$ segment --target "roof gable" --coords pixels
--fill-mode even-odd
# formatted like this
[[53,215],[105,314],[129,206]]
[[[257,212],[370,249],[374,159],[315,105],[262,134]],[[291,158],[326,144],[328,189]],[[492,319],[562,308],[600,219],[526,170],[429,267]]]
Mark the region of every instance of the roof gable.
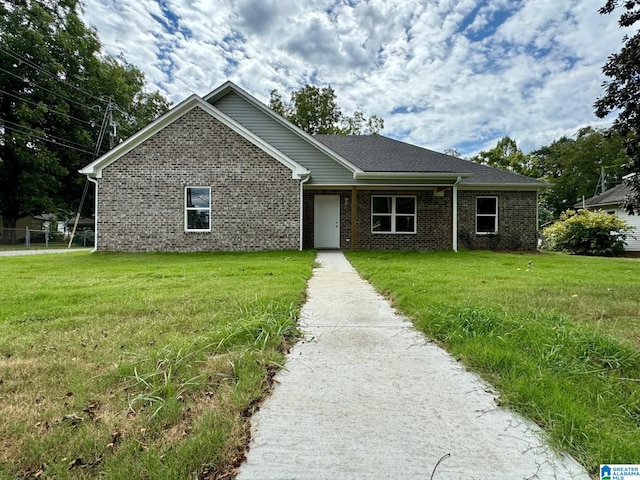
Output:
[[271,109],[244,90],[236,85],[232,81],[227,81],[219,87],[203,97],[205,101],[213,105],[219,100],[231,92],[235,93],[245,101],[249,103],[262,112],[267,115],[283,127],[302,139],[352,172],[358,172],[360,168],[341,156],[338,152],[326,147],[323,143],[319,142],[312,136]]
[[103,169],[110,165],[164,128],[195,108],[199,108],[218,120],[291,170],[293,178],[302,178],[310,174],[308,170],[254,134],[237,122],[196,95],[192,95],[111,150],[80,170],[81,173],[94,178],[101,178]]

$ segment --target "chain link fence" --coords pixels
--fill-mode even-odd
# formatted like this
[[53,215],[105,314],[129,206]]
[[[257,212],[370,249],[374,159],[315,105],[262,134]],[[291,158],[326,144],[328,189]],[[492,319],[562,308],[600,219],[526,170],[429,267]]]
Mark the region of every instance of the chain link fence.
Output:
[[[20,229],[16,229],[0,228],[0,250],[42,249],[55,249],[67,248],[69,245],[69,235],[61,232],[51,231],[49,227],[45,227],[40,230],[27,227]],[[73,238],[72,247],[94,247],[94,232],[90,229],[84,229],[82,230],[77,230]]]

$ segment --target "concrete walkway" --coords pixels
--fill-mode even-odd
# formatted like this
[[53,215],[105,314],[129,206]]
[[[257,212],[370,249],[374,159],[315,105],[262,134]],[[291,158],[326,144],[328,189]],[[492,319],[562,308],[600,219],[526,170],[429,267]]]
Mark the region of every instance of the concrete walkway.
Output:
[[426,340],[358,275],[340,252],[318,253],[318,263],[308,287],[308,301],[302,309],[301,324],[306,337],[291,350],[285,370],[276,377],[279,383],[252,420],[252,440],[246,461],[240,468],[237,480],[402,479],[590,479],[584,469],[571,458],[554,454],[540,437],[537,427],[497,405],[489,387],[474,375],[467,372],[444,351]]
[[5,256],[22,256],[29,255],[50,254],[69,253],[83,251],[90,251],[90,248],[73,248],[69,249],[48,249],[20,250],[4,251],[0,251],[0,257]]

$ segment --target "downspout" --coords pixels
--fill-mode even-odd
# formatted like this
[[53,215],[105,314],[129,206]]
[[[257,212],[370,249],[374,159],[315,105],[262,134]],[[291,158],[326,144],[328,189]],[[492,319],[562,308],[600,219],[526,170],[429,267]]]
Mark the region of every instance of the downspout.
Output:
[[299,250],[302,251],[303,249],[304,218],[304,201],[303,186],[310,178],[310,174],[306,174],[305,178],[301,179],[300,186],[300,229],[299,246]]
[[93,253],[97,252],[98,244],[98,183],[96,179],[91,177],[87,174],[87,179],[95,185],[94,206],[94,222],[95,220],[94,229],[94,247],[91,252]]
[[453,251],[458,252],[458,236],[457,232],[458,224],[458,189],[457,185],[461,180],[461,176],[458,176],[457,179],[453,185],[453,189],[452,195],[453,199],[453,214],[452,225],[453,233],[452,231],[453,239]]

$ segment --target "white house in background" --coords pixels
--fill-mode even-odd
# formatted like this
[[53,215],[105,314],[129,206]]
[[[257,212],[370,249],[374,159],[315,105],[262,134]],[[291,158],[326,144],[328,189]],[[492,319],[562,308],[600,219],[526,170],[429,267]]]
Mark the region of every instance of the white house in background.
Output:
[[634,229],[627,235],[625,251],[640,254],[640,215],[629,215],[621,206],[626,197],[631,193],[631,186],[625,183],[606,190],[600,194],[589,198],[576,204],[575,208],[585,208],[591,210],[603,210],[608,213],[616,215],[625,221],[630,226]]

